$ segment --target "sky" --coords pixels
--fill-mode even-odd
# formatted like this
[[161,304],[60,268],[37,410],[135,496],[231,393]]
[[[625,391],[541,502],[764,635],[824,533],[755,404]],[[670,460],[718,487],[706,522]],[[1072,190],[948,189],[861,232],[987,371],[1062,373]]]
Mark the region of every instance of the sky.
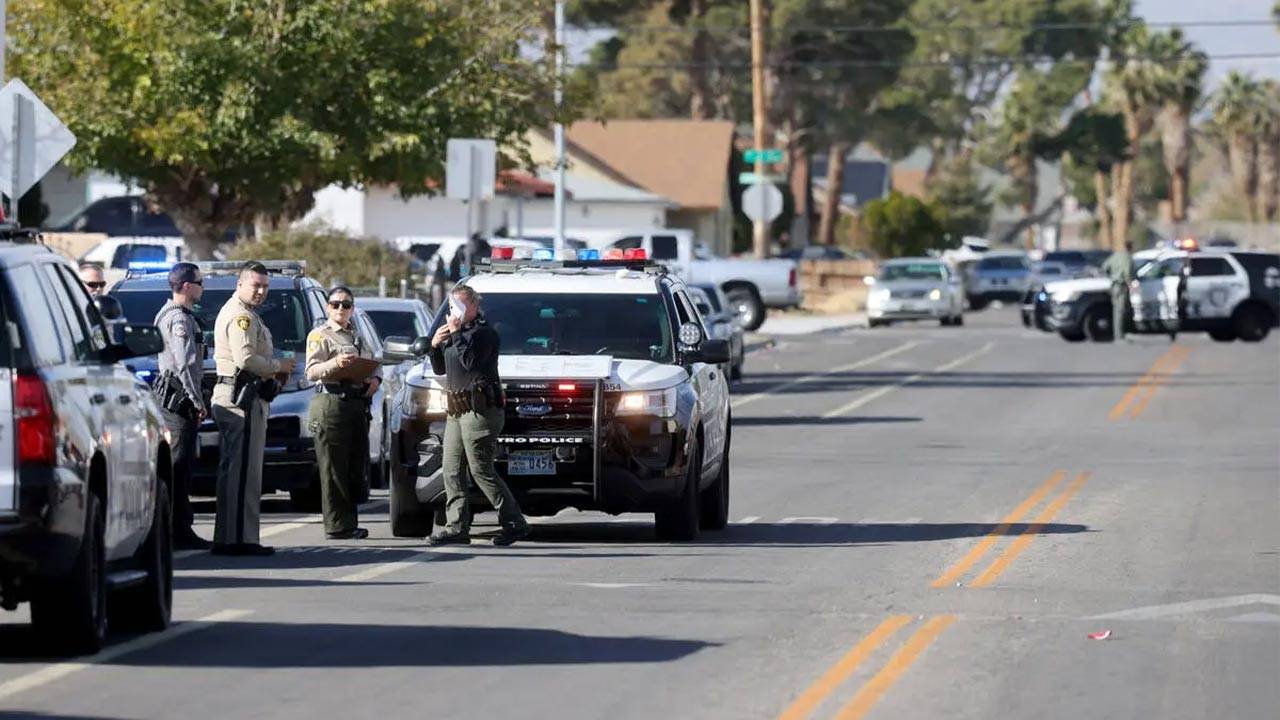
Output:
[[[1273,0],[1136,0],[1136,13],[1149,22],[1217,22],[1243,20],[1265,20],[1270,18]],[[1280,32],[1273,24],[1256,27],[1185,27],[1184,32],[1203,50],[1211,56],[1223,54],[1265,53],[1280,54]],[[1230,70],[1252,72],[1255,76],[1280,78],[1280,58],[1249,60],[1212,60],[1209,72],[1209,87],[1215,87]]]

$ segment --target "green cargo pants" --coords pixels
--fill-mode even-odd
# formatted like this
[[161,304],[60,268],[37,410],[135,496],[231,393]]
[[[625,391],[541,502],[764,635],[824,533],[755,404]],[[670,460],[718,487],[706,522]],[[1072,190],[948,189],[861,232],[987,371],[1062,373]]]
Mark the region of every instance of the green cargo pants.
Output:
[[446,491],[446,533],[469,533],[470,517],[465,469],[469,468],[474,481],[498,514],[501,526],[506,529],[518,529],[527,526],[514,495],[496,471],[494,461],[498,437],[504,425],[504,411],[500,408],[490,408],[482,413],[471,411],[460,416],[447,418],[443,451],[443,479]]
[[1129,313],[1129,289],[1126,285],[1113,284],[1111,289],[1112,305],[1113,338],[1118,341],[1124,338],[1127,333],[1127,320]]
[[325,531],[329,533],[341,533],[355,529],[358,523],[356,494],[363,481],[369,465],[368,423],[364,401],[359,399],[344,399],[333,394],[317,393],[312,400],[309,411],[309,425],[313,434],[320,477],[322,508]]

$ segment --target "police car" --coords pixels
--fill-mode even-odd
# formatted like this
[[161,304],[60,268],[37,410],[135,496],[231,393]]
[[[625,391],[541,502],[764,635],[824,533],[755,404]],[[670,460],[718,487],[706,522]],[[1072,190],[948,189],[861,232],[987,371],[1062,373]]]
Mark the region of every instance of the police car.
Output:
[[[1140,271],[1131,287],[1130,296],[1135,326],[1140,332],[1205,331],[1216,341],[1227,342],[1237,339],[1247,342],[1261,342],[1280,321],[1280,255],[1260,252],[1178,252],[1151,263]],[[1184,269],[1188,270],[1184,293],[1185,317],[1179,318],[1178,291]]]
[[109,620],[140,630],[161,630],[170,622],[172,594],[171,516],[168,492],[172,469],[169,441],[158,408],[146,385],[136,380],[119,361],[162,350],[160,333],[151,325],[125,327],[122,345],[111,342],[104,322],[120,311],[112,299],[91,300],[69,262],[34,240],[32,232],[0,229],[0,248],[0,322],[8,331],[0,334],[0,484],[0,607],[11,611],[30,601],[32,622],[43,640],[52,642],[59,651],[94,652],[103,644]]
[[[643,249],[606,251],[604,259],[588,249],[585,260],[550,261],[551,251],[538,251],[535,261],[513,261],[499,248],[491,264],[463,282],[481,294],[483,313],[501,338],[500,372],[507,399],[505,427],[500,437],[497,466],[528,515],[547,516],[569,507],[611,513],[654,512],[658,536],[670,540],[694,540],[701,529],[723,529],[728,519],[731,428],[727,379],[722,367],[730,359],[726,340],[709,338],[683,281],[645,258]],[[443,378],[434,375],[428,362],[420,362],[407,376],[405,386],[392,402],[391,526],[396,536],[421,537],[429,534],[445,500],[441,469],[444,410]],[[424,338],[388,338],[386,356],[423,357],[429,347],[429,338],[446,318],[442,310]],[[482,495],[473,491],[472,502],[481,509],[488,506]]]

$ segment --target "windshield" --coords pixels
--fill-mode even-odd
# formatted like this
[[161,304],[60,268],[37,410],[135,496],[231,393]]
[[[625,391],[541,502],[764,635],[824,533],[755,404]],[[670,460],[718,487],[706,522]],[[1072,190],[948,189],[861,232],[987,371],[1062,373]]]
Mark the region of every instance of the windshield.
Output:
[[380,338],[384,340],[389,337],[396,336],[415,338],[426,335],[426,328],[420,326],[416,313],[409,311],[385,310],[367,310],[366,312],[376,328]]
[[[488,322],[500,334],[502,355],[608,355],[618,358],[670,363],[674,361],[672,334],[666,308],[660,296],[653,294],[636,295],[620,294],[572,294],[491,293],[484,295],[482,306]],[[443,313],[437,318],[437,325],[443,317]]]
[[943,266],[938,263],[894,263],[883,266],[879,275],[881,281],[911,280],[926,281],[946,280],[946,275]]
[[1059,262],[1068,265],[1082,265],[1086,264],[1086,258],[1083,252],[1073,251],[1059,251],[1047,253],[1043,259],[1046,262]]
[[1027,269],[1026,259],[1020,256],[989,256],[981,260],[978,265],[978,270],[999,270],[1010,271],[1023,270]]
[[[275,351],[291,351],[298,354],[305,353],[305,338],[311,327],[301,294],[295,290],[271,290],[258,312],[270,331]],[[171,298],[171,292],[158,290],[117,291],[112,294],[121,304],[125,316],[131,324],[152,324],[157,312]],[[232,297],[233,289],[210,289],[205,291],[201,301],[193,309],[206,333],[212,332],[216,318],[223,305]]]

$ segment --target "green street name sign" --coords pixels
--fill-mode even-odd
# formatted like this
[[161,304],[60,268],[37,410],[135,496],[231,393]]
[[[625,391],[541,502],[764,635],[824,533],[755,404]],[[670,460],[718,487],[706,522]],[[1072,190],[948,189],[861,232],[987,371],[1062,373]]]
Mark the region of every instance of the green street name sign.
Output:
[[780,149],[767,149],[763,150],[751,149],[743,151],[743,160],[747,163],[754,163],[758,161],[768,164],[779,163],[783,162],[783,151]]

